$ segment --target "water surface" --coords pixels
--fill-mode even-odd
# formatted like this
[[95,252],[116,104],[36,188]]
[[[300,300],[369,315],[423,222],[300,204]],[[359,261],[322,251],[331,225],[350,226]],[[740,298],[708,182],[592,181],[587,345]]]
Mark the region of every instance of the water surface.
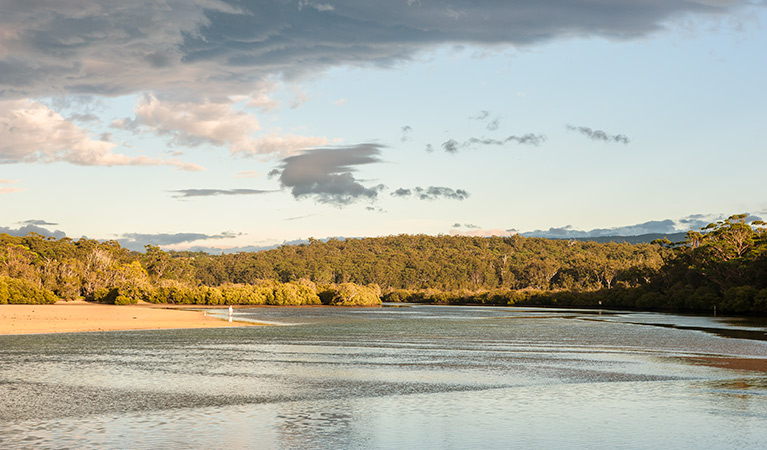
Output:
[[446,307],[419,305],[397,308],[290,308],[266,307],[235,310],[235,320],[266,321],[277,326],[189,330],[168,330],[12,336],[0,336],[0,448],[263,448],[267,449],[412,448],[457,449],[492,448],[714,448],[767,449],[767,372],[716,367],[711,360],[767,358],[764,324],[704,317],[646,313],[487,307]]

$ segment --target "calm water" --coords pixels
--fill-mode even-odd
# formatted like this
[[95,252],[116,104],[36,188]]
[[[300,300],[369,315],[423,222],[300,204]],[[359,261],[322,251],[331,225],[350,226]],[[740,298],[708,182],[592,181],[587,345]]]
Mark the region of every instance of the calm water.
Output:
[[314,308],[256,308],[235,310],[235,319],[273,322],[282,326],[195,330],[86,333],[0,337],[0,448],[143,448],[366,449],[586,448],[767,449],[767,372],[717,368],[703,363],[707,357],[767,358],[767,328],[763,324],[674,315],[510,308],[414,306],[370,309]]

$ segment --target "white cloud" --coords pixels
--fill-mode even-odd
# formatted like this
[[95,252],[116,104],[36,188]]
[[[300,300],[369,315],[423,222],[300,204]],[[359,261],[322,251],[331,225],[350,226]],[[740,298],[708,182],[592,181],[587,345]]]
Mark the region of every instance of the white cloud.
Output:
[[12,163],[27,162],[66,162],[77,165],[89,166],[162,165],[170,164],[185,170],[199,170],[200,166],[173,161],[168,161],[141,156],[132,157],[112,151],[118,146],[111,142],[91,138],[90,133],[41,103],[26,99],[0,100],[0,162]]
[[232,154],[248,156],[274,154],[286,156],[307,148],[328,143],[325,137],[306,137],[289,134],[281,136],[274,132],[264,136],[257,137],[253,135],[262,129],[256,117],[242,110],[237,110],[235,101],[229,98],[218,99],[214,101],[207,99],[201,102],[169,100],[162,100],[151,94],[145,94],[137,102],[134,119],[121,119],[112,123],[112,127],[135,131],[147,129],[157,135],[170,137],[171,144],[194,147],[205,144],[220,147],[227,147]]
[[268,93],[276,91],[279,87],[278,83],[271,81],[264,81],[257,84],[257,88],[250,94],[247,106],[257,108],[266,111],[272,111],[278,109],[279,103],[270,97]]

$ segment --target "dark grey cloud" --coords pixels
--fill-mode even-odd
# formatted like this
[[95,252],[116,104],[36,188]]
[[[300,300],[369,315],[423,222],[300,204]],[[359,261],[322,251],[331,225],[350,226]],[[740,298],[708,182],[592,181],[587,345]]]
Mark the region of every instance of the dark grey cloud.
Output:
[[460,147],[461,147],[461,143],[453,139],[449,139],[449,140],[443,143],[442,147],[446,152],[451,153],[457,153]]
[[627,136],[620,134],[616,135],[612,135],[600,130],[595,130],[591,128],[583,126],[577,126],[567,125],[566,127],[568,131],[575,131],[593,140],[611,143],[629,144],[630,140]]
[[25,225],[50,226],[54,226],[59,224],[57,223],[49,222],[44,220],[36,219],[29,219],[31,220],[27,220],[19,222],[20,224]]
[[444,187],[431,186],[426,188],[416,187],[412,189],[400,188],[393,192],[391,196],[403,198],[412,196],[421,200],[436,200],[441,199],[464,200],[469,197],[470,194],[466,191],[462,189],[455,189]]
[[[36,233],[48,237],[59,239],[66,237],[66,233],[60,230],[53,231],[35,224],[27,224],[18,228],[0,227],[0,233],[5,233],[12,236],[23,237],[30,233]],[[52,226],[56,224],[48,224]]]
[[215,196],[256,195],[271,193],[277,191],[269,190],[243,189],[186,189],[184,190],[178,190],[168,191],[175,193],[174,198],[181,198],[204,197]]
[[282,74],[288,77],[314,74],[319,70],[341,65],[370,65],[389,66],[412,57],[418,51],[446,44],[504,45],[527,46],[562,39],[596,37],[621,40],[643,37],[664,29],[669,22],[695,15],[724,15],[744,6],[761,7],[764,3],[747,0],[632,0],[597,2],[590,0],[554,0],[537,2],[526,0],[423,1],[373,2],[355,0],[311,1],[237,0],[168,0],[161,2],[149,0],[81,0],[32,2],[8,0],[3,2],[0,29],[7,31],[0,36],[0,90],[6,95],[40,96],[67,93],[117,95],[147,90],[207,88],[216,92],[247,91],[250,85],[268,74]]
[[360,144],[355,146],[328,148],[320,148],[306,151],[299,155],[283,159],[280,168],[270,172],[270,176],[279,174],[279,179],[282,186],[290,189],[293,196],[297,198],[312,197],[319,202],[343,206],[358,200],[373,200],[377,198],[379,192],[384,189],[384,185],[364,186],[354,175],[357,166],[382,162],[379,156],[383,147],[378,144]]
[[403,188],[399,188],[390,194],[393,196],[398,197],[408,197],[412,195],[412,191],[411,189]]
[[431,153],[434,151],[434,146],[433,148],[432,144],[427,144],[425,148],[426,152]]
[[538,146],[543,143],[546,139],[545,135],[529,133],[521,136],[512,135],[502,139],[484,138],[470,138],[462,142],[460,142],[454,139],[450,139],[442,144],[442,148],[448,153],[454,154],[461,150],[465,150],[474,146],[503,146],[510,143],[514,143],[522,145],[527,145]]

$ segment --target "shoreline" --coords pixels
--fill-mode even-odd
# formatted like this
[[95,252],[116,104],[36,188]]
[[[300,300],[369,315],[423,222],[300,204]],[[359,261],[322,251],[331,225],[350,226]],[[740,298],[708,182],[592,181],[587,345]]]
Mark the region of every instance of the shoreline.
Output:
[[46,305],[26,305],[6,304],[0,305],[0,335],[43,334],[60,333],[109,331],[210,328],[256,326],[261,324],[249,322],[230,322],[224,319],[208,316],[201,311],[183,307],[168,308],[163,305],[156,305],[148,303],[141,303],[134,305],[113,305],[93,303],[82,301],[69,301]]

